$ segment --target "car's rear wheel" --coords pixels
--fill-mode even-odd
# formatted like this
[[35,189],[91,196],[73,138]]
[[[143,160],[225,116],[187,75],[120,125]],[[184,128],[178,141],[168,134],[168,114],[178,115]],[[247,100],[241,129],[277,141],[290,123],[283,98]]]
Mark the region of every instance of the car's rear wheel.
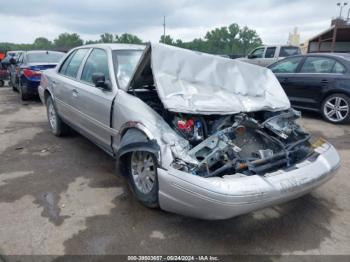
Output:
[[341,124],[350,122],[350,98],[347,96],[343,94],[338,93],[329,96],[323,101],[321,111],[323,118],[327,121],[336,124]]
[[29,98],[29,94],[27,94],[27,93],[20,80],[18,86],[18,92],[19,90],[20,97],[22,101],[27,101]]
[[129,154],[126,159],[127,167],[126,169],[130,185],[137,199],[141,202],[148,207],[154,208],[159,206],[158,201],[158,193],[159,189],[157,173],[157,162],[156,157],[152,153],[145,151],[136,151]]
[[55,136],[62,136],[66,135],[69,131],[69,127],[62,121],[60,117],[57,113],[55,106],[51,97],[50,95],[47,99],[46,103],[48,120],[51,131]]

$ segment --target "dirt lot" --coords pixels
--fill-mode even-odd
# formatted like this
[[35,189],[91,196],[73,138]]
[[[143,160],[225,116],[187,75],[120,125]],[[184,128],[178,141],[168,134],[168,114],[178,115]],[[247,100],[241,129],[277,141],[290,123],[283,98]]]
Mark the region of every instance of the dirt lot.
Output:
[[50,134],[47,124],[45,108],[37,101],[21,103],[17,94],[9,88],[0,88],[0,253],[7,254],[187,254],[312,254],[350,254],[350,126],[335,126],[324,122],[316,115],[306,114],[301,124],[316,136],[323,136],[336,146],[342,156],[342,166],[335,178],[328,183],[307,196],[280,206],[273,207],[225,221],[203,221],[145,208],[133,198],[123,178],[115,175],[113,159],[107,155],[79,134],[73,134],[65,138],[57,138]]

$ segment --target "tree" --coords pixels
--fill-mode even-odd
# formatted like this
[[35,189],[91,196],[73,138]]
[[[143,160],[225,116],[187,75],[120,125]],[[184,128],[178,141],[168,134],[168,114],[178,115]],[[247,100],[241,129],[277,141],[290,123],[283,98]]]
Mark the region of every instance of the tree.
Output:
[[101,35],[100,36],[100,42],[105,43],[111,43],[115,42],[115,39],[113,34],[109,33],[105,33]]
[[143,42],[140,38],[135,35],[127,33],[125,33],[119,36],[117,34],[115,37],[116,40],[114,41],[117,43],[136,44],[142,44]]
[[47,50],[52,48],[52,42],[47,39],[48,38],[43,37],[39,37],[37,38],[36,38],[33,44],[33,48],[36,49]]
[[162,35],[159,41],[161,43],[163,43],[169,45],[175,45],[175,43],[173,39],[172,39],[170,35],[166,35],[164,39],[164,35]]
[[83,41],[78,34],[74,33],[70,34],[71,33],[62,33],[55,39],[54,40],[54,47],[58,49],[68,50],[75,47],[82,45],[83,45]]
[[258,46],[262,45],[262,41],[260,37],[258,35],[255,30],[250,29],[246,26],[242,28],[239,33],[239,39],[241,46],[241,50],[242,50],[244,55],[246,55],[248,50],[250,50]]

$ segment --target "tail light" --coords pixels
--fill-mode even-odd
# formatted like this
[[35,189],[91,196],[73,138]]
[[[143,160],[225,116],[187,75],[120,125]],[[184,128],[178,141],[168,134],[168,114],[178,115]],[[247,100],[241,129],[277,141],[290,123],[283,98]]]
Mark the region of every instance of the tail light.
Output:
[[37,71],[29,69],[25,68],[27,69],[23,69],[23,73],[25,77],[30,78],[35,77],[39,77],[41,76],[41,72],[39,71]]

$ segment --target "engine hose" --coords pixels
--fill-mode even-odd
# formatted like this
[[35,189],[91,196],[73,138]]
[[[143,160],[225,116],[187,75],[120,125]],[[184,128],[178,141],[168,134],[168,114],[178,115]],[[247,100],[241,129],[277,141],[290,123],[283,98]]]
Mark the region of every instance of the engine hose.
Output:
[[282,149],[284,150],[285,149],[285,145],[282,142],[275,138],[270,136],[264,132],[260,130],[255,130],[255,132],[268,139],[269,140],[274,142],[278,144],[281,148]]
[[307,135],[306,137],[293,143],[288,145],[286,148],[289,150],[295,147],[296,146],[297,146],[307,141],[311,138],[311,135]]

